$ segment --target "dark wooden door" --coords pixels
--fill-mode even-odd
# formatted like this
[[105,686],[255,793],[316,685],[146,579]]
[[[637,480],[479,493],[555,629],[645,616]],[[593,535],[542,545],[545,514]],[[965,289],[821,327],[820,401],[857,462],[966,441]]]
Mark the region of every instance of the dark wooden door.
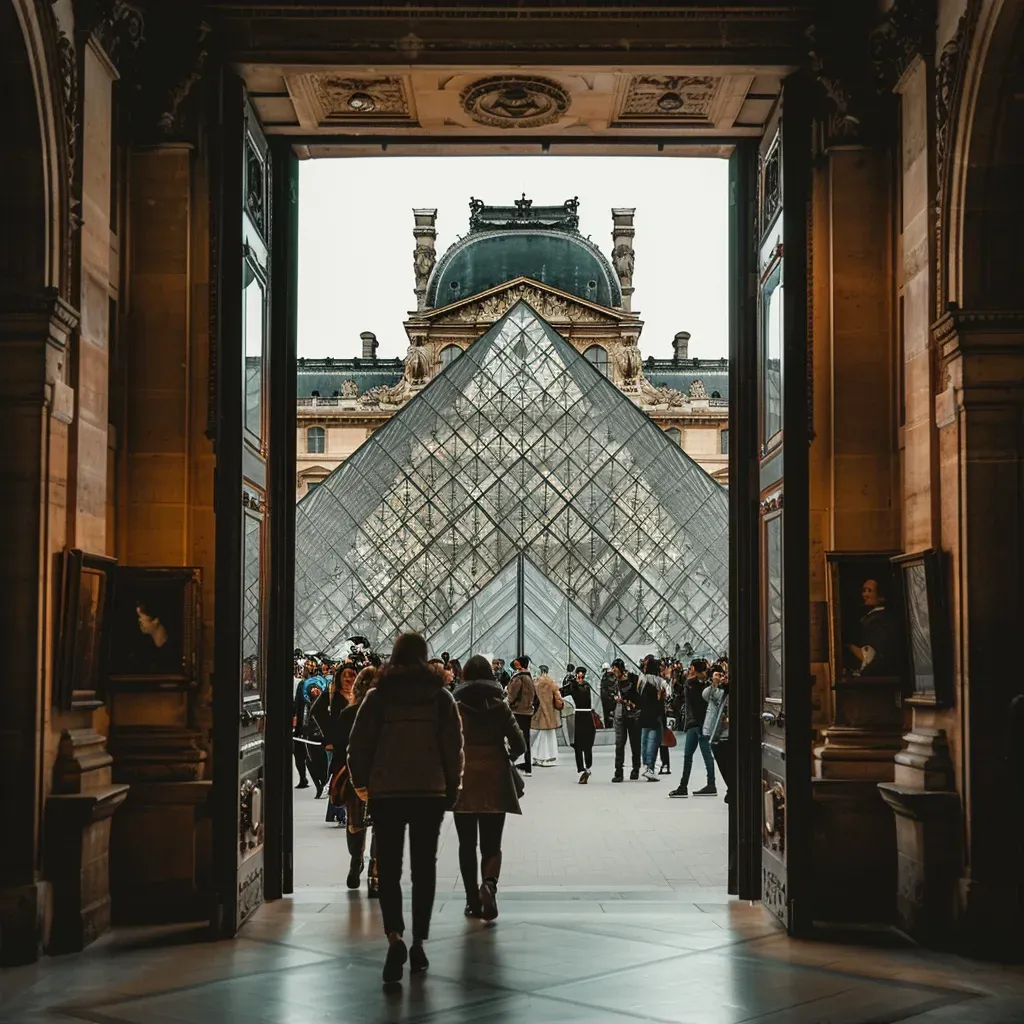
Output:
[[265,884],[266,752],[270,511],[268,500],[268,468],[270,453],[270,317],[273,172],[268,144],[238,79],[226,72],[221,80],[217,107],[220,135],[213,176],[215,215],[213,229],[216,376],[214,429],[216,457],[215,486],[216,535],[214,695],[214,859],[218,897],[218,930],[230,937],[263,903]]
[[810,862],[811,692],[809,666],[808,505],[809,382],[807,376],[807,218],[811,143],[805,84],[795,76],[786,82],[780,105],[761,144],[758,163],[757,254],[756,294],[759,491],[757,539],[760,705],[761,901],[794,934],[809,926],[808,885]]

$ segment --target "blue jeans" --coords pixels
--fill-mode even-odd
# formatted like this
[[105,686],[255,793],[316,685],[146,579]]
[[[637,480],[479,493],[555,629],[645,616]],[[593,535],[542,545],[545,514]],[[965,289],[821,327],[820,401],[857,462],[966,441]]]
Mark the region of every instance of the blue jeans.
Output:
[[662,731],[661,727],[644,727],[641,731],[641,757],[645,767],[653,770],[658,749],[661,743]]
[[684,763],[681,784],[681,788],[687,788],[691,771],[694,751],[699,745],[706,769],[708,786],[715,787],[715,765],[708,737],[703,735],[701,727],[694,727],[686,730],[684,738]]

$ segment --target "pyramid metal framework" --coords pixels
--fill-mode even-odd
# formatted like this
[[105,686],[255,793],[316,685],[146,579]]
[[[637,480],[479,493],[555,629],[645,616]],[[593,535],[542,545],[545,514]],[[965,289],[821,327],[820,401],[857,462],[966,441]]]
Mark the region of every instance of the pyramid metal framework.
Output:
[[726,492],[527,304],[521,300],[359,448],[296,508],[296,644],[306,650],[343,651],[348,637],[359,633],[385,651],[400,631],[422,631],[434,651],[448,650],[455,658],[481,653],[510,658],[521,644],[536,662],[599,664],[630,649],[669,653],[687,642],[698,652],[715,654],[728,646],[728,512]]

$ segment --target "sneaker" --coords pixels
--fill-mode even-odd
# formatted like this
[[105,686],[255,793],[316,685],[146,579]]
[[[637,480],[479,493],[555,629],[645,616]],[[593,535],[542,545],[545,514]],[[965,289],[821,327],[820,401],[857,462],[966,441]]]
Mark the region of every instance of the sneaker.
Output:
[[496,900],[496,883],[488,878],[480,887],[480,898],[482,910],[481,915],[482,919],[486,921],[494,921],[498,916],[498,910]]
[[382,974],[383,984],[392,985],[399,983],[402,979],[403,973],[403,967],[408,958],[408,952],[405,943],[400,938],[390,942]]
[[532,778],[532,772],[525,770],[520,770],[520,775],[525,778]]
[[659,769],[658,774],[661,775],[667,774],[671,774],[671,770],[668,764],[662,764]]
[[699,790],[695,791],[694,796],[717,796],[717,788],[713,785],[709,784]]
[[582,774],[580,780],[580,784],[587,784],[590,776],[592,774],[590,770],[585,770]]
[[672,798],[687,798],[689,794],[687,788],[683,786],[679,786],[668,794]]
[[631,772],[629,777],[631,781],[635,781],[639,779],[639,775],[640,771],[639,768],[634,768]]
[[612,779],[612,783],[620,783],[624,782],[624,777],[622,773],[615,773]]
[[652,771],[645,774],[645,781],[650,782],[660,782],[660,778]]
[[429,966],[429,961],[421,944],[415,943],[411,947],[409,953],[410,973],[421,973],[426,971]]

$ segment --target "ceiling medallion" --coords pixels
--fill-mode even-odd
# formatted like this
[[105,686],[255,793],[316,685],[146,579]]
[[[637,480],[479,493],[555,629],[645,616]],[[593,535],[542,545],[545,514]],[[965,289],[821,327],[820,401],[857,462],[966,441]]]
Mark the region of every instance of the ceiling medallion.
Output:
[[714,121],[716,102],[721,92],[723,79],[713,75],[679,76],[639,75],[632,76],[621,102],[619,113],[613,126],[623,126],[666,121],[710,123]]
[[349,98],[347,104],[352,110],[359,111],[371,111],[375,109],[375,102],[372,96],[365,92],[355,92]]
[[571,100],[567,91],[553,80],[532,76],[494,76],[477,81],[464,89],[460,98],[464,110],[478,123],[499,128],[532,128],[549,124],[559,119],[569,108]]

